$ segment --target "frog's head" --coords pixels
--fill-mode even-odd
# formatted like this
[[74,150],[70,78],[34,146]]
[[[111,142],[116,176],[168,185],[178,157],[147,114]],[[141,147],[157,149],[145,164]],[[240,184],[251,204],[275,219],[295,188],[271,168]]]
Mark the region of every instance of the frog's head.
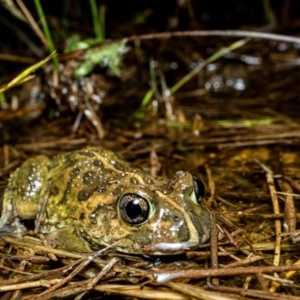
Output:
[[[210,233],[210,221],[209,212],[201,204],[205,190],[202,182],[187,172],[178,171],[171,180],[151,176],[144,173],[140,177],[138,173],[134,173],[134,180],[126,178],[119,185],[123,187],[118,190],[118,196],[115,198],[113,207],[105,206],[106,214],[102,208],[97,214],[98,232],[90,232],[90,237],[94,242],[101,237],[101,243],[108,245],[118,240],[118,242],[115,248],[119,251],[140,254],[157,255],[178,254],[195,248],[208,240]],[[105,224],[102,231],[106,231],[106,234],[99,234],[99,228],[100,224]]]

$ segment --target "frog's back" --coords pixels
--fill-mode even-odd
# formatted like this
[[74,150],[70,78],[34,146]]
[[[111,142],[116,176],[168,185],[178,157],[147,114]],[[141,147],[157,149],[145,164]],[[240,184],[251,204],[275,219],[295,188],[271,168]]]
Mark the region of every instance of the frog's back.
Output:
[[[62,228],[70,225],[80,227],[91,226],[90,221],[90,215],[96,209],[99,204],[109,204],[107,202],[111,202],[111,197],[107,197],[114,191],[109,189],[110,182],[117,180],[122,177],[129,168],[130,164],[119,159],[116,155],[109,151],[100,149],[83,149],[85,150],[76,151],[65,154],[55,156],[52,161],[52,166],[47,176],[47,181],[51,183],[51,190],[42,222],[41,231],[46,232],[52,231],[56,228]],[[101,203],[98,202],[101,198]]]

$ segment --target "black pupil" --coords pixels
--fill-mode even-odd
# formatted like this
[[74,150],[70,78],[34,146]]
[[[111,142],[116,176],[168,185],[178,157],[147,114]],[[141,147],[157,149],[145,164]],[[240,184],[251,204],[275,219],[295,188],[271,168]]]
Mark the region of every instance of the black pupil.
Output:
[[123,219],[123,220],[132,225],[136,225],[140,224],[144,222],[148,219],[150,211],[150,206],[148,200],[137,194],[131,193],[127,194],[126,194],[120,199],[119,204],[119,208],[120,214]]
[[205,188],[203,183],[197,178],[193,176],[194,184],[194,188],[195,194],[198,202],[199,204],[204,196],[205,192]]
[[142,213],[143,212],[139,202],[140,202],[139,199],[135,199],[126,204],[125,211],[127,215],[130,219],[135,219],[139,217]]

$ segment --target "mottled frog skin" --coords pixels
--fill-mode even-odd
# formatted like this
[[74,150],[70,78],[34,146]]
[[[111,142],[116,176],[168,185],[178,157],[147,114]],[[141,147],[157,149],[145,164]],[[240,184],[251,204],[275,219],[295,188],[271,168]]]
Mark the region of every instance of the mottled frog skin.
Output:
[[204,187],[202,183],[188,172],[178,171],[172,179],[152,176],[145,171],[122,160],[112,152],[104,149],[89,148],[55,156],[52,160],[44,156],[39,156],[28,160],[12,174],[7,188],[4,194],[2,214],[0,221],[0,231],[5,231],[20,236],[26,229],[21,220],[36,220],[37,231],[46,235],[48,242],[53,246],[77,252],[89,252],[117,242],[115,249],[124,253],[157,255],[178,254],[197,247],[208,240],[210,233],[210,223],[209,212],[200,203],[204,193]]

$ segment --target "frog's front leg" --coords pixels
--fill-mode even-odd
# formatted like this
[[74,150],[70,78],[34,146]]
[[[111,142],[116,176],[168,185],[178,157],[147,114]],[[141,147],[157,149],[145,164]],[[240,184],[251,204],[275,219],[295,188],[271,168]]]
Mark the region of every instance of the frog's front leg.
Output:
[[90,247],[87,242],[87,241],[84,240],[79,231],[80,230],[75,227],[64,227],[66,228],[61,228],[54,231],[46,235],[48,243],[52,246],[71,251],[80,252],[90,252],[92,251]]
[[19,236],[26,230],[25,226],[21,224],[20,220],[27,219],[35,219],[40,207],[40,205],[47,190],[47,175],[51,165],[51,161],[45,156],[37,156],[39,157],[32,158],[23,163],[17,170],[12,173],[7,187],[4,194],[2,205],[2,211],[0,221],[0,232],[10,232]]
[[[13,233],[18,236],[20,237],[22,233],[26,230],[26,227],[22,224],[21,223],[17,215],[16,208],[13,199],[9,199],[13,201],[5,203],[3,200],[3,205],[1,217],[0,222],[0,232],[8,232]],[[7,197],[8,201],[9,197]]]

